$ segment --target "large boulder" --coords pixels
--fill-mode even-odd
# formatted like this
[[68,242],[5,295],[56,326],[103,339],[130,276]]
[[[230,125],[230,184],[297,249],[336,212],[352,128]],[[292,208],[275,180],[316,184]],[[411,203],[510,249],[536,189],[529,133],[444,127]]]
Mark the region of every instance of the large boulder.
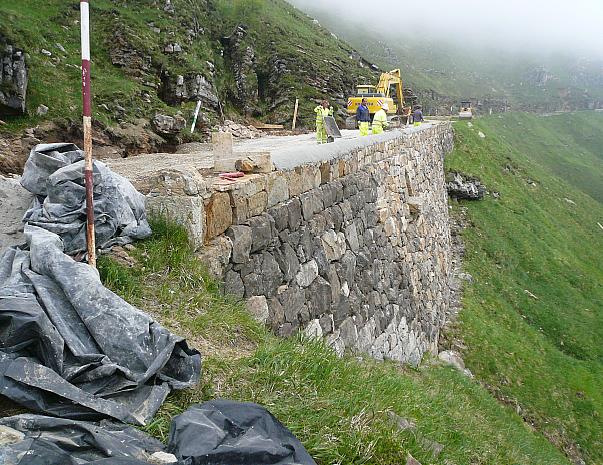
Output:
[[486,188],[477,178],[465,176],[457,172],[452,172],[447,175],[446,183],[447,190],[450,197],[458,199],[473,200],[482,200],[486,192]]
[[165,70],[161,73],[161,88],[159,94],[161,99],[171,105],[178,105],[183,102],[201,100],[203,108],[210,108],[216,110],[219,108],[219,99],[214,85],[204,75],[197,73],[190,73],[183,75],[174,75]]
[[172,116],[160,114],[156,114],[153,119],[152,122],[153,129],[158,133],[164,135],[173,135],[178,134],[181,130],[185,128],[186,124],[186,120],[182,116],[178,115]]
[[23,50],[17,48],[7,42],[7,40],[0,36],[0,116],[19,115],[23,115],[26,110],[26,98],[28,79],[28,71]]

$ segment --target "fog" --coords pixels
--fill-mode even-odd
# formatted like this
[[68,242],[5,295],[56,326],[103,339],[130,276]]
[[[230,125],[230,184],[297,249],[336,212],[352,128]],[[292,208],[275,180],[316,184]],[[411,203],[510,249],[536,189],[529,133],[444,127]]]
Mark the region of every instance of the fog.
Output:
[[405,33],[420,38],[435,39],[522,51],[551,52],[558,51],[571,53],[575,55],[589,55],[603,58],[603,0],[438,0],[416,1],[384,0],[379,1],[351,0],[287,0],[310,15],[324,9],[341,21],[359,21],[371,28],[399,35]]

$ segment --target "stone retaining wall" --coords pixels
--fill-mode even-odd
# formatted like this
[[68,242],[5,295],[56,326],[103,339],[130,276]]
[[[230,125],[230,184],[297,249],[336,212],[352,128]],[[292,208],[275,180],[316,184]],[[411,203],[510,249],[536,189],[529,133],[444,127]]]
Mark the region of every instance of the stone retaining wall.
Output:
[[372,356],[417,364],[425,352],[436,351],[439,330],[443,324],[449,299],[450,237],[443,165],[444,155],[452,149],[452,131],[449,124],[443,123],[413,133],[353,150],[342,157],[263,175],[252,175],[234,184],[209,179],[197,171],[165,173],[146,186],[150,208],[170,211],[186,224],[200,248],[200,255],[215,274],[223,279],[225,292],[248,299],[248,309],[280,335],[287,336],[300,329],[315,337],[323,337],[339,354],[348,349],[368,353]]

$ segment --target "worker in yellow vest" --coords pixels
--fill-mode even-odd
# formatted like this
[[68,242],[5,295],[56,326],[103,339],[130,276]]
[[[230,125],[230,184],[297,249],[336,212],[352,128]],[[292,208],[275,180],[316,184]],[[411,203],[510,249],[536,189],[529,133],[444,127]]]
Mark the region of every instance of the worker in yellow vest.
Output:
[[387,103],[384,103],[381,108],[381,109],[376,112],[373,118],[372,129],[372,134],[381,134],[385,128],[389,125],[386,112],[390,109]]
[[360,133],[360,136],[369,136],[370,116],[370,112],[368,107],[367,98],[362,98],[361,104],[358,106],[356,114],[356,120],[357,120]]
[[327,142],[327,135],[324,120],[325,117],[333,115],[333,108],[329,104],[328,100],[323,100],[320,105],[315,108],[314,111],[316,114],[316,135],[317,143],[322,144]]

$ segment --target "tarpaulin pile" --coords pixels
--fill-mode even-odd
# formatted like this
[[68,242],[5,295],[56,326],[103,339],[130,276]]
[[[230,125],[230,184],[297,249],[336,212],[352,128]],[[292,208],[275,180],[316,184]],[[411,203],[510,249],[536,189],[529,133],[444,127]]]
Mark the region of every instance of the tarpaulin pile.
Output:
[[[47,144],[34,147],[24,170],[22,185],[37,196],[24,219],[26,244],[8,249],[0,258],[0,393],[18,403],[48,416],[25,414],[0,420],[0,464],[129,464],[154,463],[151,454],[165,450],[163,444],[120,422],[143,425],[152,418],[171,390],[190,387],[199,381],[202,356],[177,336],[103,286],[95,269],[70,257],[85,250],[85,191],[83,177],[83,153],[71,144]],[[168,447],[183,465],[219,463],[266,464],[314,463],[297,439],[263,408],[250,404],[216,401],[193,407],[173,421]],[[126,180],[98,161],[94,163],[94,190],[97,242],[100,247],[122,244],[150,235],[144,208],[144,197]]]
[[26,465],[78,465],[82,464],[107,465],[143,465],[151,463],[170,463],[180,465],[242,465],[283,464],[316,465],[299,441],[273,416],[265,409],[257,404],[218,400],[213,400],[200,405],[193,405],[185,412],[172,420],[167,448],[160,442],[132,427],[111,421],[102,421],[98,423],[76,421],[44,416],[26,414],[0,419],[0,445],[6,437],[12,436],[11,443],[4,447],[0,446],[0,463]]

